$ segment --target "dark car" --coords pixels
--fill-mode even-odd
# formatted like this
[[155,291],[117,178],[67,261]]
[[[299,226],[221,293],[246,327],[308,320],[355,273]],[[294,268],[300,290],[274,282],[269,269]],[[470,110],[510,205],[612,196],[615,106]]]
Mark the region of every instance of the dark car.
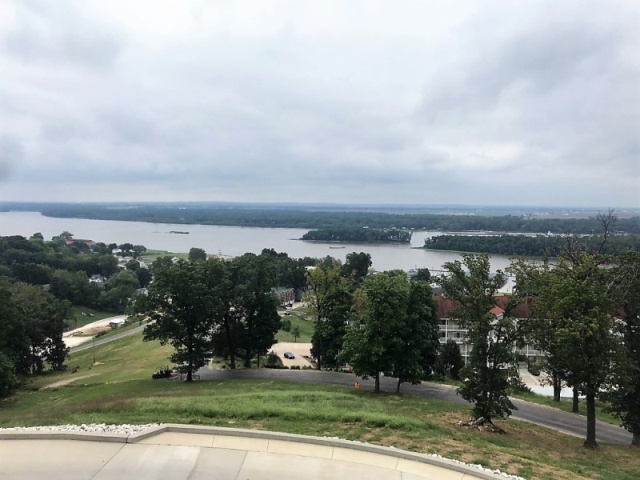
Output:
[[171,369],[167,368],[158,368],[152,375],[152,379],[156,379],[171,378],[172,374],[173,373]]
[[285,359],[294,359],[295,357],[295,355],[293,353],[289,352],[285,352],[283,356],[284,356]]

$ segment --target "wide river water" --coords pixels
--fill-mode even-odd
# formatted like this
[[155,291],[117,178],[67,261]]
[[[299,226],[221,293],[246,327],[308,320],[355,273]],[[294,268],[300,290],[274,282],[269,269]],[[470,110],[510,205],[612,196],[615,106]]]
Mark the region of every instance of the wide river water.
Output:
[[[308,229],[238,227],[228,226],[168,224],[45,217],[37,212],[0,212],[0,236],[19,235],[28,237],[39,231],[47,241],[66,230],[77,238],[88,239],[98,242],[123,244],[128,243],[143,245],[149,249],[177,252],[188,252],[191,247],[203,248],[207,253],[237,256],[249,252],[258,254],[265,248],[272,248],[278,252],[285,252],[292,258],[332,256],[344,262],[347,252],[368,252],[371,256],[374,269],[381,271],[395,269],[428,268],[433,271],[441,270],[443,263],[461,258],[457,252],[433,251],[416,248],[424,245],[424,239],[443,232],[414,232],[410,245],[368,244],[348,244],[333,245],[298,240]],[[509,257],[496,255],[491,257],[492,270],[503,269],[510,264]],[[172,231],[188,231],[189,235],[169,233]]]

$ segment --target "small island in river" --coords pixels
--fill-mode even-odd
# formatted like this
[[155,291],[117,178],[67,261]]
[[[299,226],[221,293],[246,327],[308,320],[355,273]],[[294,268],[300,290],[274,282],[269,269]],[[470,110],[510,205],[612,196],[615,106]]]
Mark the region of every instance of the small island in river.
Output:
[[[411,232],[406,230],[396,229],[355,228],[328,228],[322,229],[312,230],[304,234],[301,239],[304,240],[320,242],[341,243],[399,243],[408,244],[411,240]],[[346,248],[340,246],[329,248]]]

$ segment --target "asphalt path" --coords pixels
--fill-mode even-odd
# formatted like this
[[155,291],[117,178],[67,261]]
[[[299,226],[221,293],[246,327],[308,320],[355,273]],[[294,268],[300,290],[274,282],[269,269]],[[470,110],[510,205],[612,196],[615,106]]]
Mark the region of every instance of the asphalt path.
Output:
[[[370,378],[365,380],[350,374],[326,371],[308,370],[249,369],[237,370],[213,370],[205,366],[198,371],[201,380],[228,380],[233,379],[256,380],[271,380],[330,385],[353,386],[357,380],[362,388],[369,388],[373,391],[374,381]],[[586,437],[586,416],[568,413],[554,408],[516,399],[511,399],[518,409],[512,413],[512,418],[551,428],[564,433],[584,438]],[[456,393],[456,388],[451,386],[427,382],[423,382],[419,385],[401,384],[401,393],[440,400],[462,403],[468,403]],[[621,427],[598,421],[596,426],[597,440],[605,443],[630,445],[633,436]],[[381,377],[381,390],[389,392],[395,392],[397,379]]]

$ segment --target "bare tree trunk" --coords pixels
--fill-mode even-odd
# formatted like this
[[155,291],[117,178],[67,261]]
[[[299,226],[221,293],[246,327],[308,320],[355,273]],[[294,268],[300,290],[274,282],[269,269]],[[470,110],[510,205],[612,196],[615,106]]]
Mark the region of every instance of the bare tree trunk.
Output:
[[573,391],[572,412],[573,413],[579,413],[579,396],[577,387],[573,386]]
[[587,415],[587,436],[583,446],[593,449],[598,448],[598,445],[596,439],[596,420],[595,397],[595,393],[587,393],[586,397]]
[[640,446],[640,432],[635,432],[634,431],[631,445],[634,446]]
[[559,402],[560,402],[561,398],[562,382],[557,372],[554,372],[552,378],[553,383],[554,401]]
[[260,368],[260,354],[258,354],[257,357],[257,368]]
[[375,376],[375,382],[374,391],[375,393],[379,393],[380,391],[380,374],[378,371]]
[[229,348],[229,355],[230,369],[236,369],[235,349],[232,343],[232,337],[229,325],[225,322],[224,329],[225,327],[225,332],[227,339],[227,344]]
[[190,362],[188,366],[186,382],[192,382],[193,380],[193,364]]
[[401,380],[402,379],[398,378],[397,388],[396,389],[396,393],[399,393],[400,390]]

